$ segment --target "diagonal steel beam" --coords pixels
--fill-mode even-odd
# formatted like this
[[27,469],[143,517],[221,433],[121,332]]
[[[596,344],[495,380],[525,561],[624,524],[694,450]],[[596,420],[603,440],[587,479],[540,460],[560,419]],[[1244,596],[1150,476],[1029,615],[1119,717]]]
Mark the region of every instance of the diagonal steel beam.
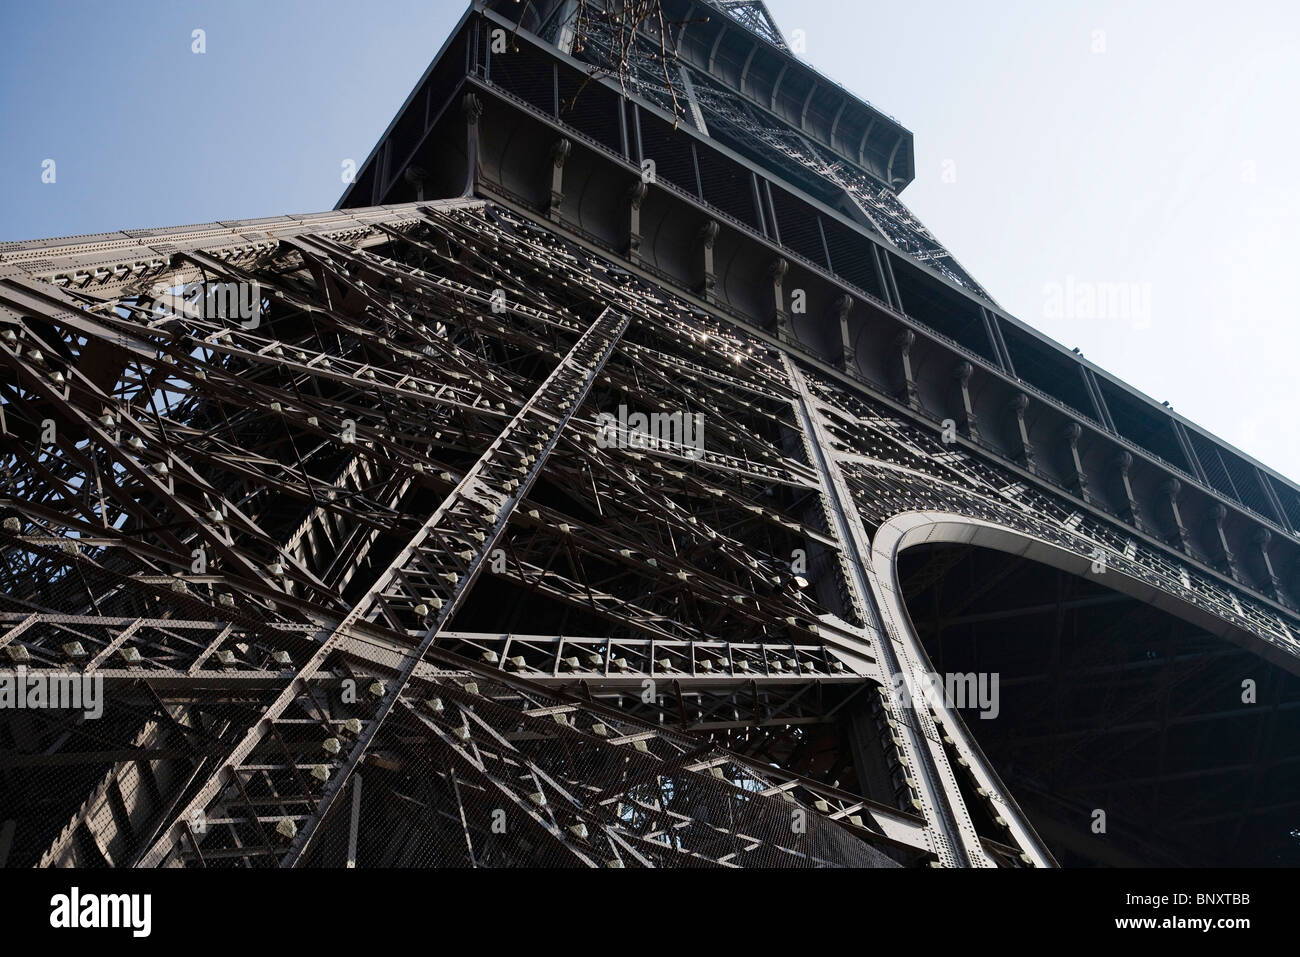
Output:
[[891,713],[897,717],[899,746],[911,767],[941,864],[960,866],[992,866],[976,832],[928,710],[922,707],[903,707],[893,686],[892,676],[912,673],[911,663],[904,657],[904,649],[897,647],[876,606],[871,580],[869,539],[834,454],[835,443],[822,420],[817,404],[794,360],[782,357],[798,397],[794,403],[810,459],[821,476],[822,492],[829,523],[843,545],[841,562],[854,602],[884,672],[890,679],[880,686]]
[[[319,669],[345,641],[353,625],[383,617],[401,631],[422,619],[433,619],[419,642],[396,663],[394,677],[337,772],[333,774],[279,863],[289,867],[302,860],[317,830],[422,658],[460,604],[507,525],[511,514],[532,486],[563,432],[627,329],[630,319],[607,308],[582,334],[577,342],[417,533],[326,640],[232,754],[223,774],[209,779],[163,837],[139,859],[139,866],[158,866],[178,849],[185,821],[212,802],[227,781],[241,787],[239,765],[245,763],[293,701],[308,690],[308,674]],[[442,542],[477,540],[480,544],[464,568],[454,571],[442,551]],[[441,568],[435,574],[451,584],[437,584],[424,570]]]

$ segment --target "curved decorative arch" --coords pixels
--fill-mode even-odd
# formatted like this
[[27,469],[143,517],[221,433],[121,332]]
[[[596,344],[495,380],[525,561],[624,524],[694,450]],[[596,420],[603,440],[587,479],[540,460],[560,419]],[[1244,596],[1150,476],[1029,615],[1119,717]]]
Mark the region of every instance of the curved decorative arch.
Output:
[[[882,600],[902,602],[898,592],[897,559],[903,550],[922,544],[965,544],[1019,556],[1082,577],[1095,574],[1093,555],[992,521],[948,511],[901,512],[880,526],[873,541],[872,561],[877,571],[888,567],[891,575],[890,591],[879,596]],[[1152,583],[1129,569],[1107,565],[1105,573],[1108,587],[1168,613],[1217,636],[1233,642],[1294,673],[1300,673],[1300,661],[1291,655],[1279,653],[1274,643],[1215,614],[1196,602]]]
[[[899,687],[904,681],[916,698],[926,677],[936,671],[914,626],[905,603],[898,574],[899,555],[911,547],[936,544],[960,544],[991,549],[1053,567],[1074,575],[1096,577],[1094,559],[1090,554],[995,522],[950,511],[913,511],[896,514],[878,527],[872,541],[868,575],[885,632],[910,670],[905,676],[882,676]],[[959,711],[940,695],[927,700],[938,718],[994,815],[1001,818],[1023,848],[1039,847],[1050,860],[1050,854],[1032,829],[1026,825],[1028,819],[985,755]],[[1165,590],[1124,569],[1106,570],[1108,587],[1150,605],[1259,654],[1280,659],[1278,663],[1298,671],[1294,657],[1270,654],[1277,649],[1252,632],[1243,630],[1192,601]]]
[[810,458],[821,472],[828,521],[842,545],[841,570],[848,580],[857,575],[865,601],[855,605],[859,639],[872,649],[884,712],[908,783],[919,787],[932,843],[943,852],[960,841],[968,862],[979,865],[988,849],[966,810],[970,802],[957,786],[962,774],[983,801],[1006,844],[1017,848],[1024,863],[1041,865],[1054,859],[954,709],[926,689],[935,674],[903,603],[897,572],[897,556],[909,546],[932,542],[972,543],[1020,555],[1077,574],[1105,570],[1107,584],[1293,671],[1300,667],[1300,646],[1295,628],[1247,591],[1139,529],[1127,526],[1093,505],[1076,501],[1045,482],[1028,480],[977,455],[969,442],[954,434],[953,423],[928,427],[813,374],[789,368],[805,423]]

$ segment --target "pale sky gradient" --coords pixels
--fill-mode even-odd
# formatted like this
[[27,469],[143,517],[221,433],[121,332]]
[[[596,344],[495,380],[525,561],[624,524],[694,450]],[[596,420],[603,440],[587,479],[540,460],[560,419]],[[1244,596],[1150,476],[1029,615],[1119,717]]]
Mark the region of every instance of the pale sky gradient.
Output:
[[[1300,257],[1300,5],[1292,0],[1248,0],[1227,4],[1190,0],[910,0],[902,5],[824,0],[770,0],[783,32],[805,31],[806,61],[911,128],[916,137],[917,178],[901,197],[1005,309],[1291,478],[1300,480],[1300,429],[1295,422],[1300,310],[1293,287]],[[341,194],[340,162],[364,158],[465,8],[459,0],[124,0],[108,5],[82,0],[0,4],[0,241],[329,209]],[[1150,283],[1152,320],[1146,329],[1119,320],[1049,319],[1044,286],[1074,281]],[[191,31],[206,29],[207,54],[191,53]],[[41,162],[57,161],[57,183],[41,184]],[[1105,52],[1092,51],[1102,30]]]
[[[1299,372],[1300,302],[1296,287],[1300,247],[1300,5],[1292,0],[1070,2],[1066,0],[918,0],[886,5],[808,0],[771,0],[769,7],[785,35],[803,29],[810,64],[905,124],[915,135],[917,179],[900,196],[1005,309],[1227,441],[1295,480],[1300,480]],[[1049,319],[1044,285],[1077,281],[1150,283],[1152,320],[1145,330],[1117,320]],[[1104,30],[1105,53],[1092,53],[1095,30]],[[957,182],[943,179],[944,160],[953,160]]]

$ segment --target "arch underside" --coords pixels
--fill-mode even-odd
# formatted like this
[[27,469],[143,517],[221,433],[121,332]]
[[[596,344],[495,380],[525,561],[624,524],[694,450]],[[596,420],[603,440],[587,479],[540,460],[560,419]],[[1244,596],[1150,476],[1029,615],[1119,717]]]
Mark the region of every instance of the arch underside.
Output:
[[973,701],[963,702],[966,728],[1059,861],[1065,865],[1242,865],[1293,866],[1297,863],[1296,817],[1300,762],[1294,743],[1300,730],[1300,677],[1187,620],[1117,588],[1107,575],[1072,574],[1018,552],[947,542],[938,537],[903,550],[896,565],[908,625],[934,671],[946,675],[995,675],[995,709],[989,714]]
[[[1300,706],[1300,659],[1292,622],[1237,590],[1106,521],[1002,474],[943,444],[941,437],[821,384],[822,415],[833,424],[837,459],[871,540],[873,593],[884,626],[917,681],[928,675],[1007,680],[1004,707],[987,721],[974,702],[930,701],[963,797],[975,818],[992,818],[1023,847],[1039,840],[1069,864],[1276,864],[1295,859],[1296,708]],[[1002,595],[1004,605],[1044,609],[1026,620],[1003,660],[996,632],[1006,610],[980,607],[1001,578],[1028,570],[1051,571],[1092,597],[1072,602],[1073,644],[1062,636],[1052,593]],[[938,594],[950,605],[981,608],[979,635],[937,643],[935,628],[945,621]],[[937,602],[923,634],[913,624],[908,599]],[[898,578],[905,551],[921,549],[931,560],[909,562],[909,589]],[[986,574],[975,555],[1003,555],[1006,567]],[[947,581],[960,560],[978,571],[968,583]],[[1037,680],[1039,700],[1025,693]]]

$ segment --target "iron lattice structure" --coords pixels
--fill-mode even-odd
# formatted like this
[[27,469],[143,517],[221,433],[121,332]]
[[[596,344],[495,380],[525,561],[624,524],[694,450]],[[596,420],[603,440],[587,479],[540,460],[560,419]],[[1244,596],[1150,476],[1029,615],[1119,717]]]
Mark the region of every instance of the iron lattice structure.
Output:
[[[704,69],[676,64],[697,139],[673,138],[651,112],[676,102],[660,64],[633,56],[630,94],[578,80],[561,4],[539,21],[536,48],[490,59],[490,31],[506,21],[480,3],[366,168],[350,193],[420,198],[328,213],[0,245],[0,680],[35,686],[73,678],[103,687],[103,709],[0,708],[0,863],[12,866],[1051,866],[1057,859],[952,702],[907,698],[935,668],[907,602],[955,587],[960,555],[900,574],[903,551],[948,543],[997,549],[1082,577],[1103,570],[1110,589],[1195,627],[1168,637],[1156,713],[1122,696],[1138,669],[1153,670],[1142,610],[1126,612],[1108,645],[1083,645],[1076,672],[1101,703],[1077,728],[1038,702],[1045,732],[1011,753],[1044,774],[1092,768],[1079,754],[1113,726],[1161,736],[1156,777],[1119,761],[1105,787],[1191,832],[1222,792],[1168,786],[1193,772],[1164,765],[1185,750],[1220,759],[1208,740],[1176,741],[1169,728],[1244,720],[1221,705],[1228,642],[1270,665],[1267,708],[1252,713],[1251,793],[1218,841],[1266,848],[1297,802],[1290,719],[1300,641],[1291,590],[1269,557],[1291,546],[1285,507],[1234,554],[1251,516],[1211,499],[1212,536],[1182,517],[1177,481],[1116,428],[1095,438],[1052,397],[907,316],[905,302],[974,309],[998,364],[1011,359],[993,302],[895,198],[910,158],[910,134],[842,99],[827,127],[782,125]],[[789,55],[761,3],[720,5],[768,56]],[[849,221],[774,179],[793,167],[839,190]],[[739,154],[707,154],[708,128],[752,141],[771,165],[742,174]],[[419,166],[441,122],[465,143],[464,168]],[[786,310],[786,274],[834,310],[823,324]],[[608,422],[675,415],[675,439],[650,443]],[[520,161],[514,135],[551,143],[541,172]],[[994,593],[1011,569],[965,584],[966,606]],[[632,180],[649,145],[657,143],[665,180]],[[827,257],[821,266],[795,230],[811,216]],[[1012,443],[980,409],[1009,399]],[[425,189],[467,179],[464,198],[426,201]],[[860,122],[858,164],[845,158],[843,129]],[[1049,685],[1059,700],[1068,667],[1055,651]],[[1097,472],[1121,448],[1112,490]],[[892,388],[880,384],[886,355],[900,364]],[[1011,767],[1030,791],[1054,785]]]
[[[11,864],[253,863],[353,859],[428,864],[546,861],[848,863],[888,862],[868,845],[873,836],[926,847],[919,820],[768,765],[774,743],[764,729],[820,719],[862,689],[864,658],[841,659],[818,638],[819,605],[784,573],[817,482],[802,452],[780,447],[794,421],[792,370],[748,341],[477,202],[257,224],[268,240],[213,248],[206,230],[168,237],[180,248],[167,267],[142,243],[145,268],[111,271],[112,299],[10,280],[5,305],[44,316],[4,343],[13,383],[6,400],[5,651],[31,677],[47,671],[101,675],[109,700],[103,724],[32,711],[7,726],[6,806],[22,807]],[[647,410],[687,402],[710,422],[707,456],[599,448],[588,408],[614,400]],[[195,280],[259,283],[264,317],[258,330],[155,313],[139,289]],[[509,852],[492,830],[493,811],[532,836]],[[551,620],[583,638],[516,636],[511,629]],[[459,611],[477,618],[492,611],[494,632],[450,631]],[[60,438],[41,447],[34,432],[52,415]],[[50,741],[68,736],[59,762],[40,760]],[[807,831],[791,832],[791,806],[811,815]],[[212,555],[205,574],[189,574],[196,548]],[[700,741],[670,730],[698,726],[719,731]],[[643,678],[662,683],[662,694],[642,703]],[[343,704],[347,680],[361,688],[356,704]],[[506,557],[500,571],[483,570],[497,548]],[[103,747],[116,734],[131,760]],[[812,674],[827,688],[806,695]],[[509,306],[490,311],[498,288]]]
[[716,5],[750,29],[782,49],[789,49],[766,4],[759,0],[718,0]]
[[[879,569],[901,536],[957,516],[1011,528],[1087,561],[1102,547],[1116,573],[1152,585],[1297,653],[1295,637],[1275,617],[1222,589],[805,370],[789,357],[497,208],[463,201],[170,233],[170,265],[156,259],[151,242],[90,244],[117,260],[94,293],[8,279],[2,302],[29,319],[0,344],[6,367],[3,652],[28,673],[97,674],[107,683],[105,718],[26,710],[6,721],[5,807],[21,807],[10,863],[131,865],[386,862],[429,864],[550,862],[860,864],[887,860],[872,844],[948,863],[1022,863],[1043,852],[954,713],[898,706],[888,675],[923,667]],[[601,447],[595,409],[684,409],[704,415],[706,451]],[[195,280],[260,284],[263,317],[258,327],[159,313],[143,289]],[[884,741],[895,801],[866,802],[824,729],[851,708],[857,733]],[[979,835],[960,798],[963,783],[988,796],[1006,833]],[[800,587],[790,556],[808,549],[816,587]],[[210,556],[204,574],[191,573],[196,548]],[[46,419],[57,423],[55,442],[37,441]],[[806,830],[790,829],[792,811],[807,814]]]
[[[841,189],[875,234],[916,260],[931,263],[942,275],[991,304],[991,297],[920,220],[896,196],[897,184],[867,171],[831,151],[798,128],[773,122],[758,106],[696,66],[674,57],[668,70],[656,42],[657,25],[646,24],[647,35],[628,47],[626,74],[619,80],[651,103],[708,134],[711,127],[724,129],[738,140],[759,143],[767,153]],[[789,50],[762,3],[745,2],[712,4],[782,51]],[[614,70],[601,52],[619,47],[614,27],[608,20],[594,19],[588,24],[586,53],[597,74]],[[562,38],[564,21],[556,21],[541,36],[556,42]]]

